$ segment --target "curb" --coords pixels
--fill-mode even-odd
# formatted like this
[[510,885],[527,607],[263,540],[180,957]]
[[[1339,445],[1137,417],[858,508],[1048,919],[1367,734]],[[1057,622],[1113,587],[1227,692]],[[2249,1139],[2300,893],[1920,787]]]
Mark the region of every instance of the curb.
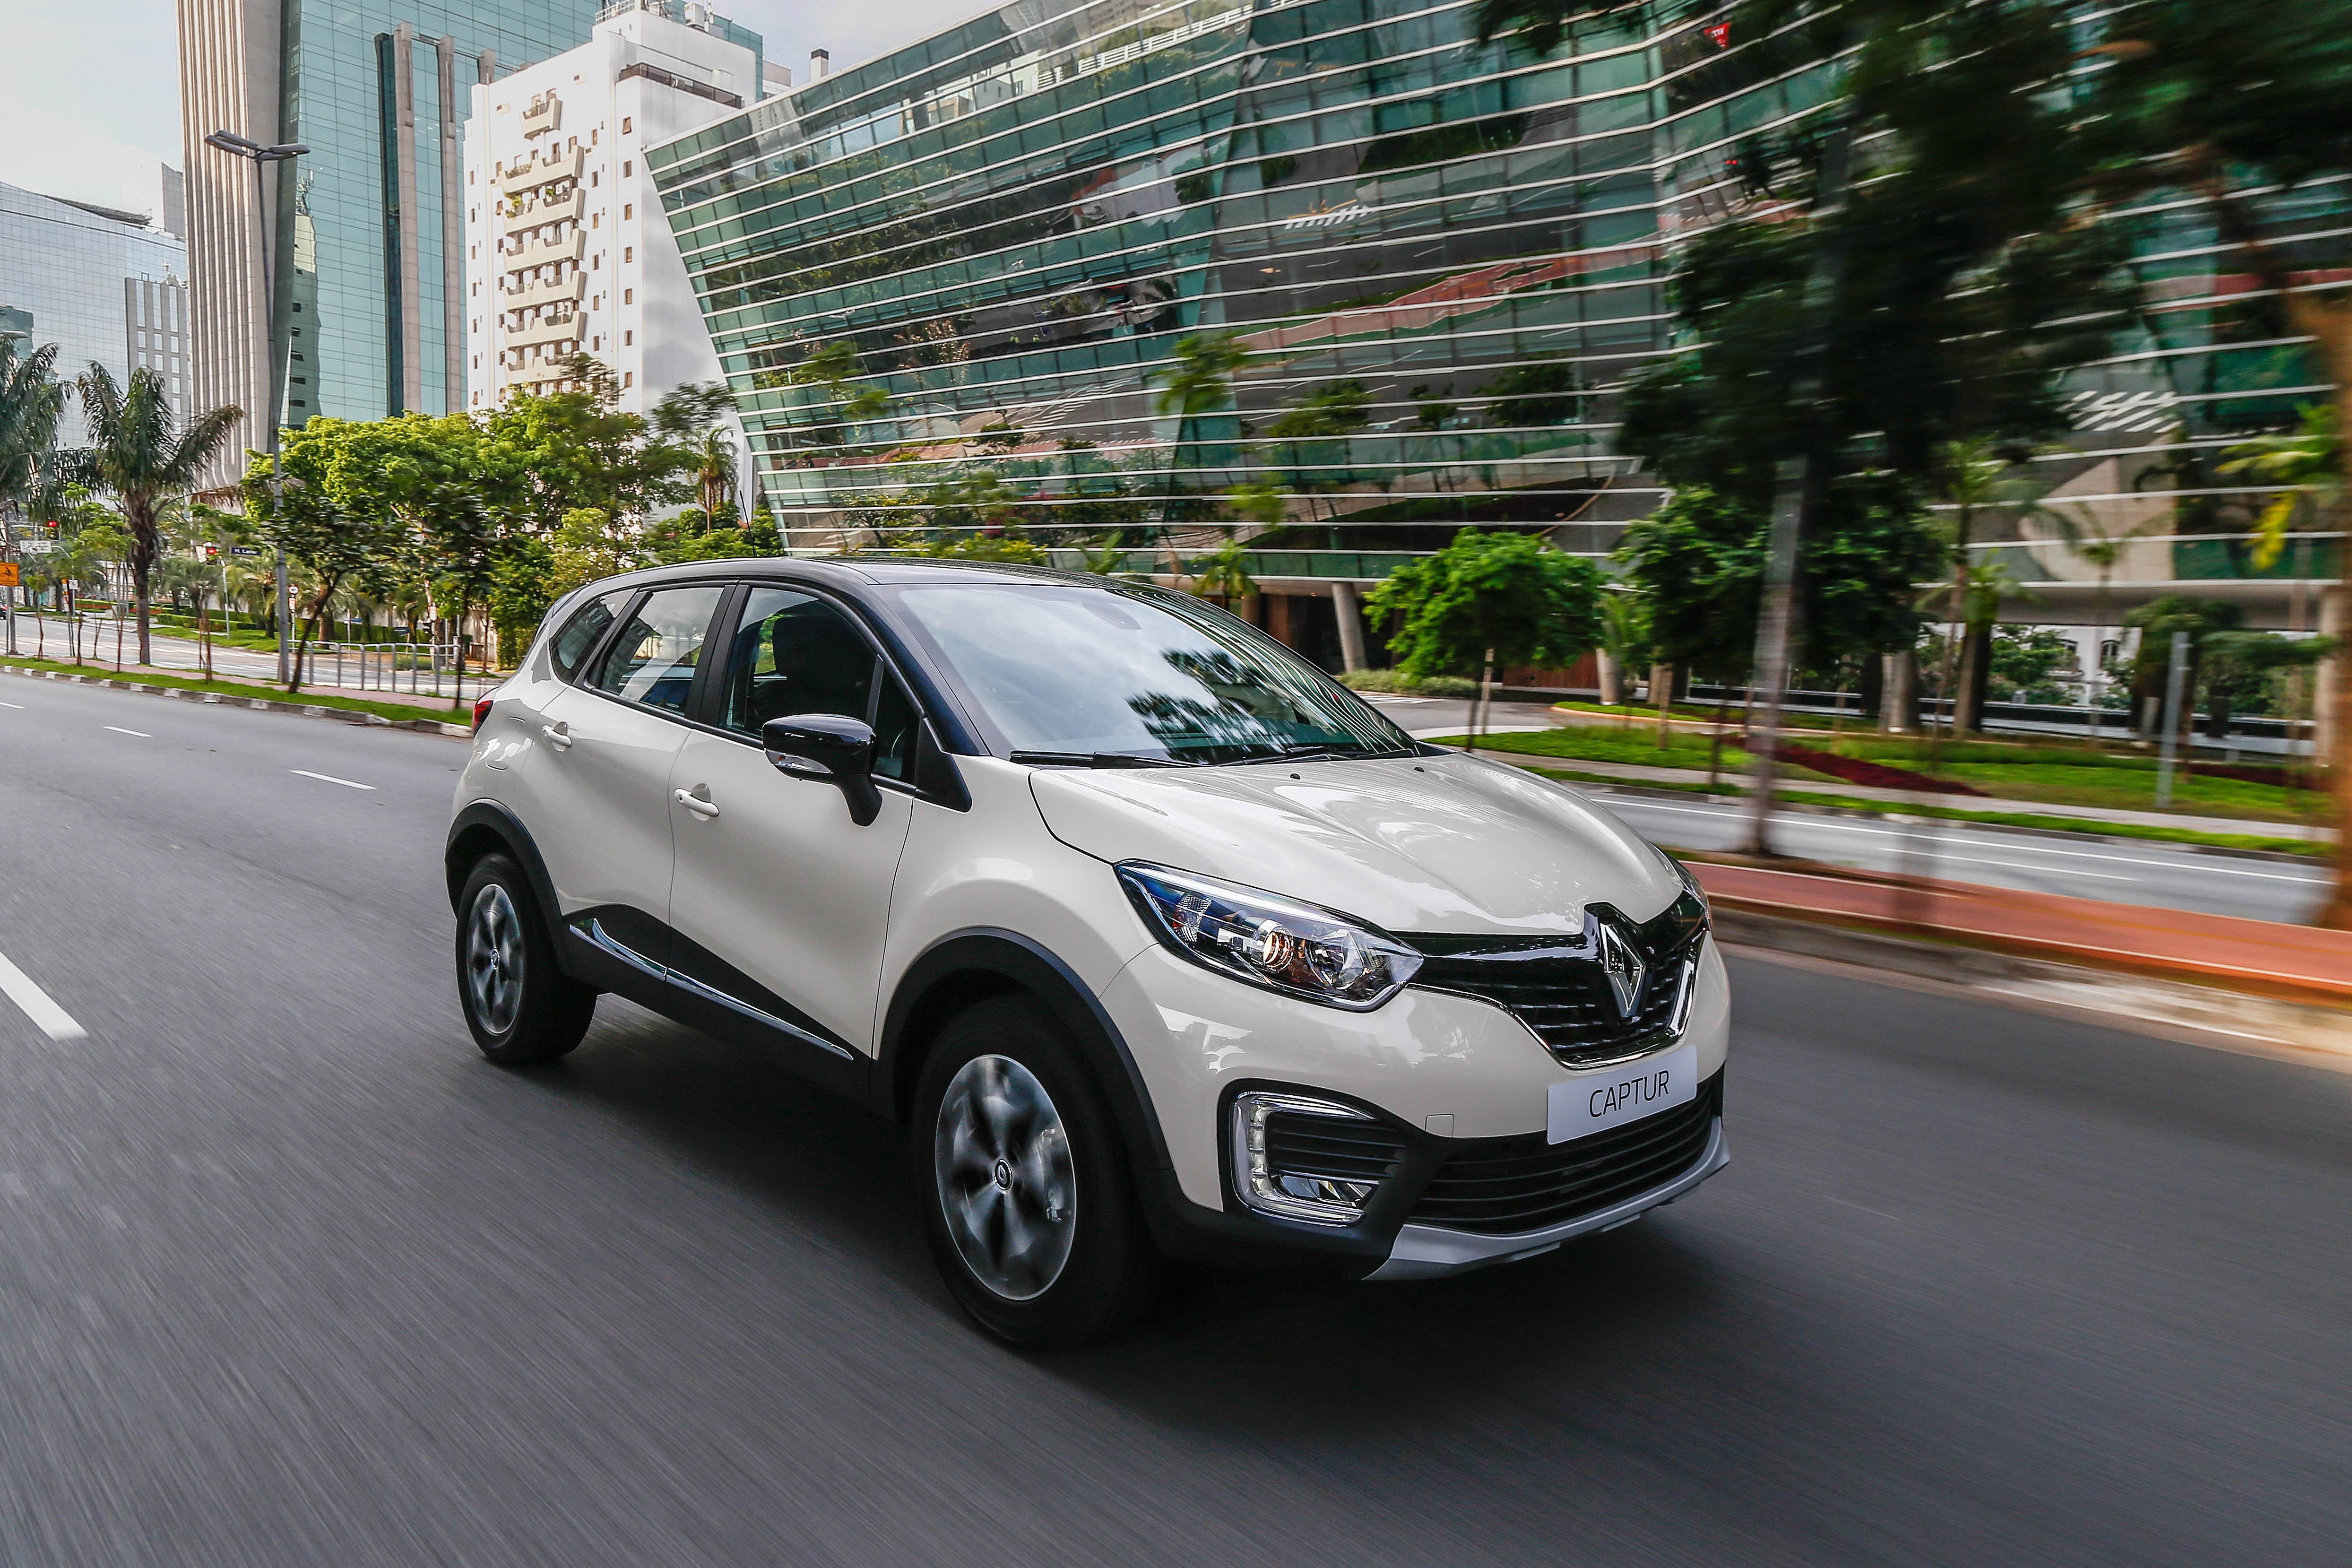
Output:
[[1896,936],[1714,904],[1713,921],[1717,937],[1730,946],[1816,960],[2095,1014],[2112,1024],[2155,1023],[2239,1043],[2231,1048],[2284,1047],[2263,1052],[2352,1072],[2352,1012],[2326,1005],[2185,982]]
[[242,697],[100,677],[37,669],[0,663],[0,672],[22,678],[49,679],[148,694],[200,703],[337,721],[366,727],[384,727],[461,739],[470,739],[472,731],[465,726],[427,719],[395,721],[378,714],[325,706]]

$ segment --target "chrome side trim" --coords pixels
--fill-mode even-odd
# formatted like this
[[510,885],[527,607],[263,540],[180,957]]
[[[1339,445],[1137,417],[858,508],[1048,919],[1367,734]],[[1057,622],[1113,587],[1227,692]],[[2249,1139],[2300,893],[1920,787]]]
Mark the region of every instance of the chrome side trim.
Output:
[[585,927],[566,923],[572,934],[613,957],[646,974],[847,1061],[857,1059],[849,1049],[697,979],[653,961],[620,942],[603,927],[601,921],[592,919]]
[[676,970],[668,970],[665,976],[673,985],[803,1042],[817,1047],[845,1060],[856,1060],[854,1054],[844,1047]]
[[1490,1264],[1520,1258],[1552,1249],[1566,1240],[1629,1222],[1648,1209],[1678,1199],[1729,1163],[1722,1118],[1715,1117],[1706,1148],[1693,1166],[1664,1184],[1611,1207],[1546,1229],[1507,1236],[1490,1236],[1409,1224],[1402,1228],[1387,1260],[1365,1278],[1370,1281],[1436,1278]]
[[568,922],[566,928],[575,936],[609,955],[651,976],[665,980],[670,977],[669,970],[622,942],[603,927],[601,921],[591,919],[584,927]]

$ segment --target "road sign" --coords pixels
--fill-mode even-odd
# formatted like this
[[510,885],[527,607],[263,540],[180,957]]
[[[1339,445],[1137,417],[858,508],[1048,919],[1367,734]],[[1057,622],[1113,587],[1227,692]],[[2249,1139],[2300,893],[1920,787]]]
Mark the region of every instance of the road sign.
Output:
[[0,562],[0,586],[16,587],[20,585],[20,571],[17,563],[11,562]]
[[230,546],[230,553],[235,556],[247,557],[257,555],[261,552],[257,547],[241,546]]

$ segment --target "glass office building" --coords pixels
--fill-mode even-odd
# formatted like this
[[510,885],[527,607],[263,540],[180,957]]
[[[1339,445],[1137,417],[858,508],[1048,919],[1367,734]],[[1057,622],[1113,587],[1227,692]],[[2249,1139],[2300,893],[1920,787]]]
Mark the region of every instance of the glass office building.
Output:
[[[1677,239],[1734,210],[1742,140],[1799,121],[1825,100],[1828,67],[1769,76],[1719,26],[1695,20],[1654,35],[1586,36],[1572,51],[1476,42],[1470,5],[1387,0],[1052,0],[1013,5],[704,129],[648,153],[717,349],[738,395],[769,500],[808,547],[868,542],[901,501],[984,473],[1032,519],[1188,523],[1253,468],[1291,488],[1286,544],[1258,560],[1260,579],[1373,578],[1468,521],[1546,526],[1565,549],[1599,552],[1661,492],[1612,446],[1617,387],[1668,347],[1665,285]],[[2056,494],[2146,535],[2140,581],[2248,576],[2243,492],[2174,480],[2151,497],[2151,471],[2214,452],[2213,433],[2278,418],[2321,391],[2294,344],[2242,346],[2221,321],[2213,237],[2186,210],[2155,223],[2144,248],[2167,279],[2156,329],[2077,380],[2077,439],[2044,470]],[[1174,412],[1163,394],[1182,341],[1228,333],[1247,355],[1231,386]],[[2089,570],[2019,522],[2020,578],[2088,590]],[[2296,221],[2340,222],[2341,193],[2303,200]],[[887,397],[873,418],[845,418],[848,398],[869,388]]]

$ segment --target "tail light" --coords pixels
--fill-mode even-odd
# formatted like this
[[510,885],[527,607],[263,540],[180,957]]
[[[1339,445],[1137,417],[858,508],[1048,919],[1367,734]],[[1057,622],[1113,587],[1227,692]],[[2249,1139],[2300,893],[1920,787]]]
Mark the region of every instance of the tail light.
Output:
[[478,699],[472,709],[472,728],[477,733],[490,714],[495,700],[494,695],[486,695]]

